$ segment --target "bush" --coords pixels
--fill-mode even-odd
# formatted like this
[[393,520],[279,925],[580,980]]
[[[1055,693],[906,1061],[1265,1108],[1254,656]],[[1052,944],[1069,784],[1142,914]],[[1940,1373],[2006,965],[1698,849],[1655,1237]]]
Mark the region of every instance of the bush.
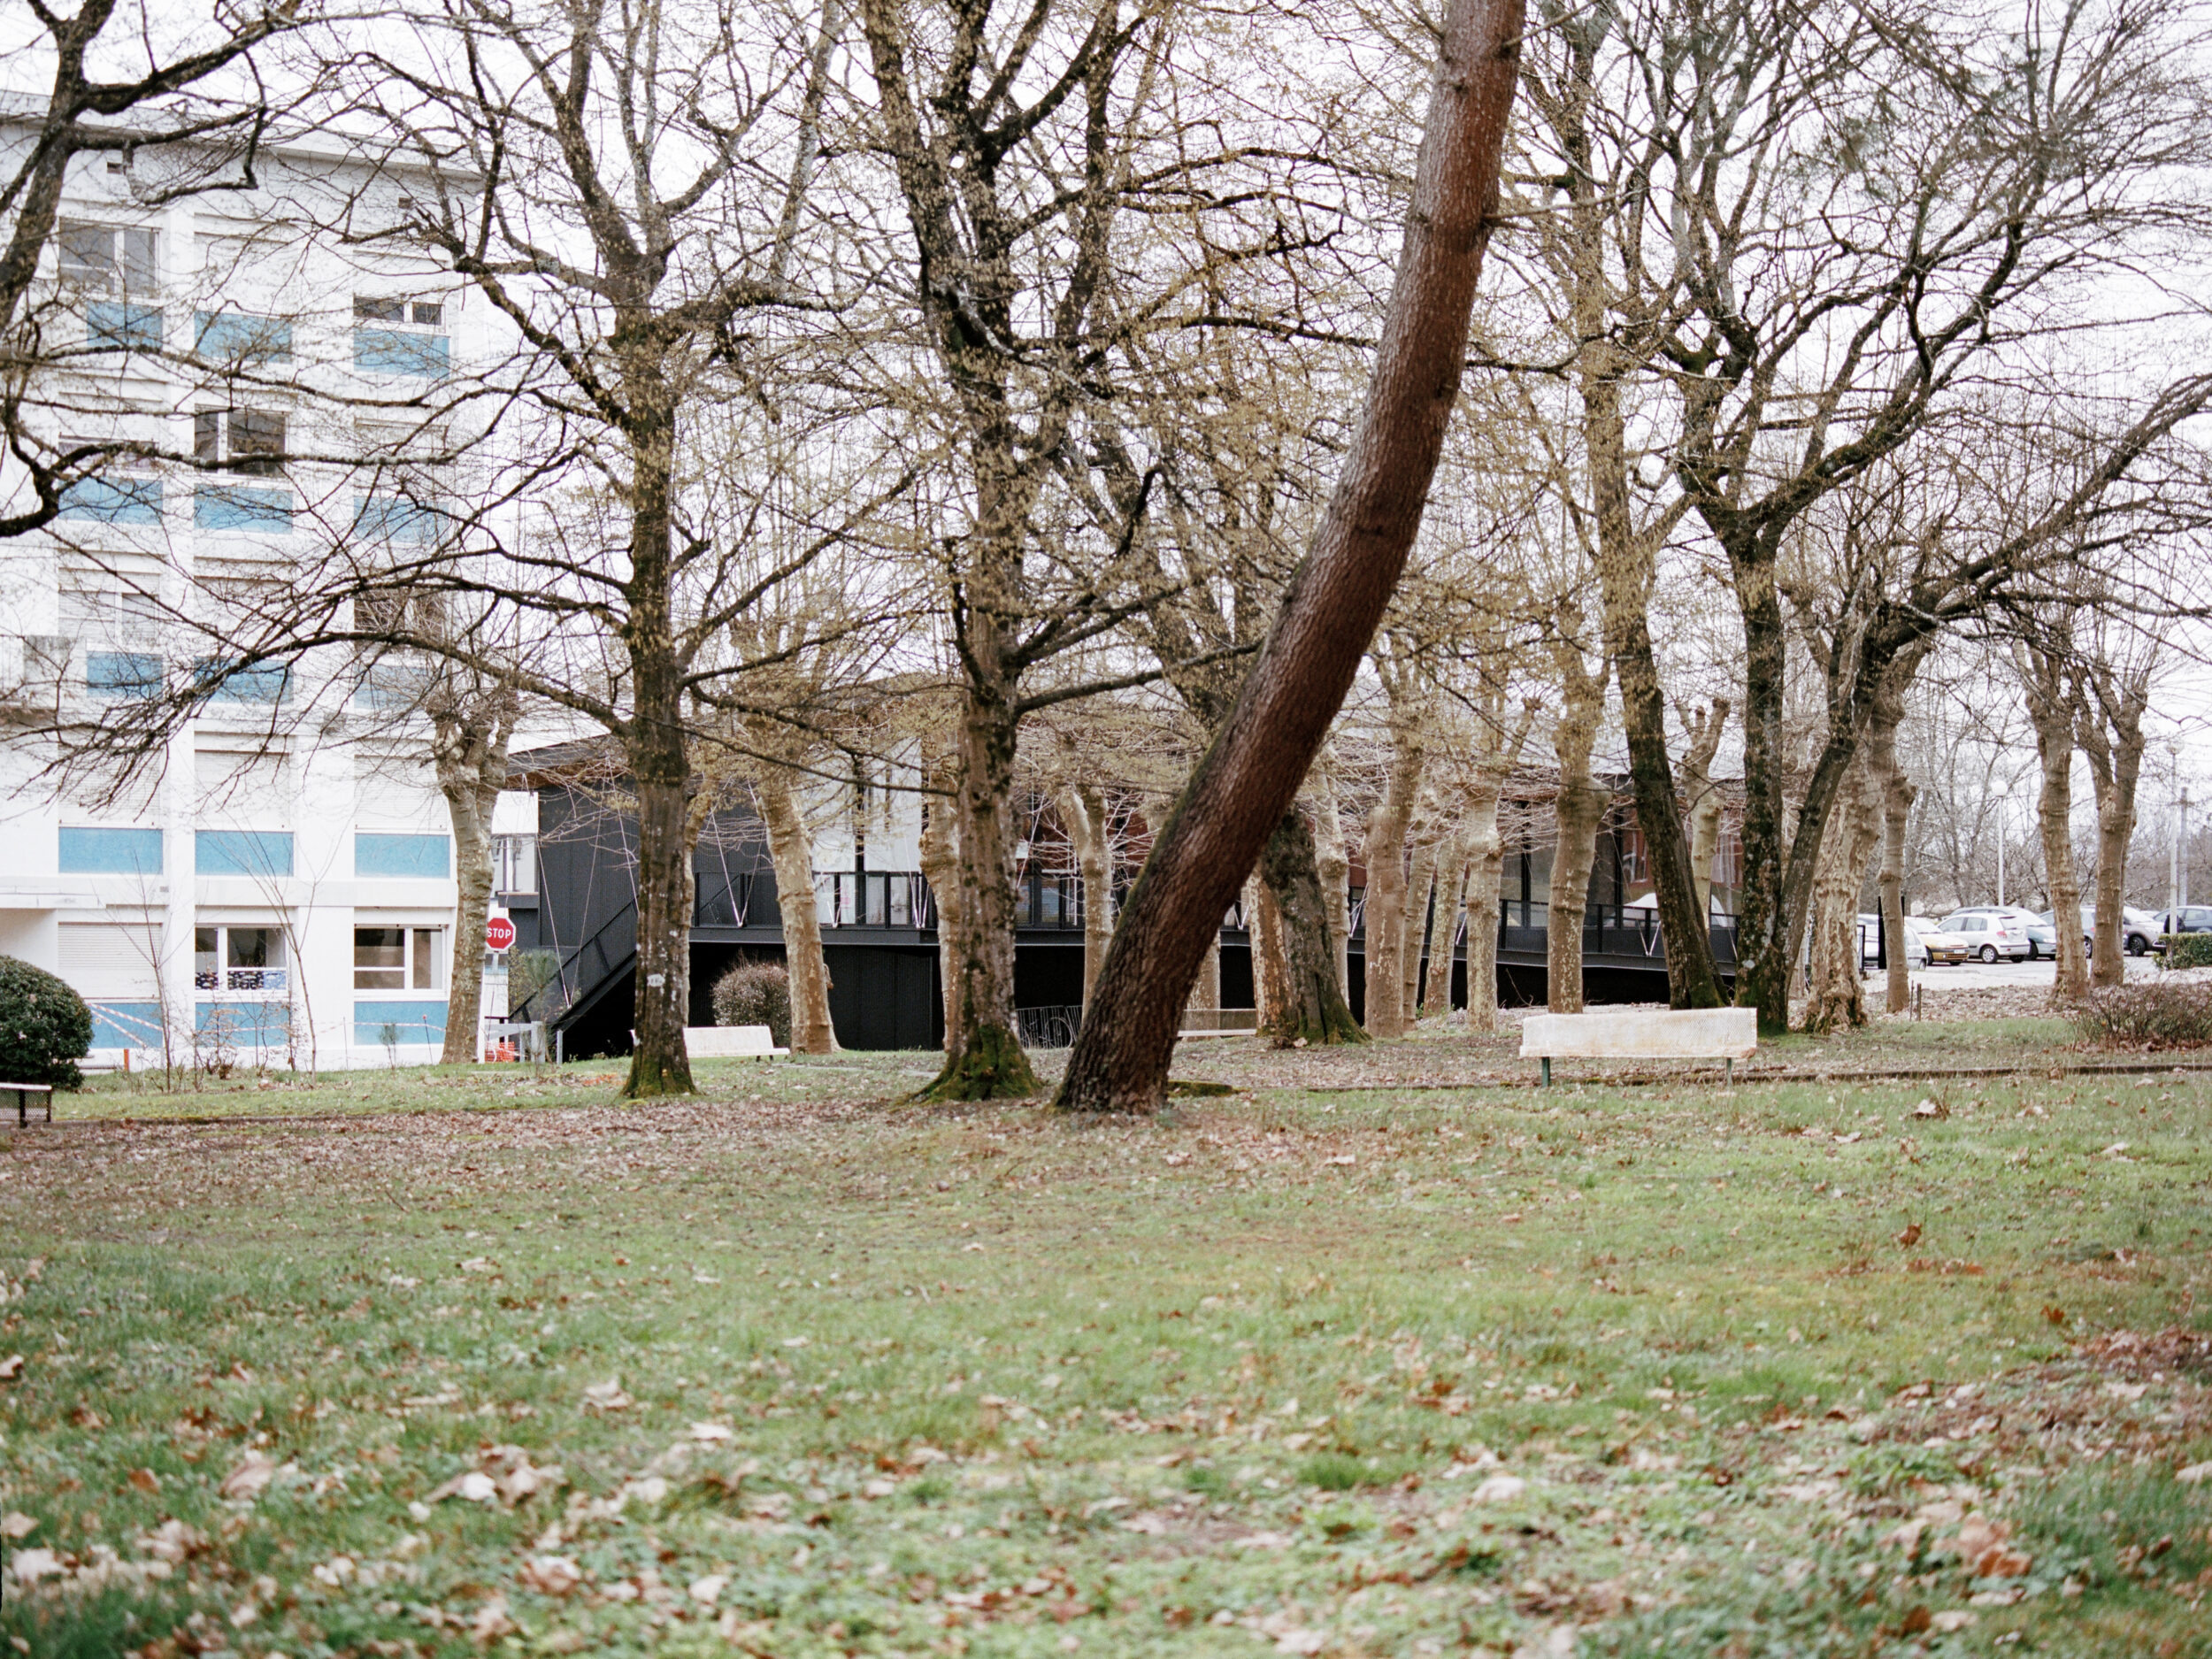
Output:
[[2145,1049],[2178,1048],[2212,1043],[2212,984],[2199,982],[2178,983],[2149,981],[2093,991],[2078,1018],[2082,1030],[2092,1040],[2109,1045]]
[[0,1081],[42,1084],[74,1090],[84,1081],[77,1061],[91,1048],[92,1025],[89,1010],[81,997],[61,979],[12,956],[0,956]]
[[788,1047],[791,1038],[791,1003],[787,972],[782,965],[770,962],[741,962],[723,975],[713,987],[711,1000],[716,1023],[720,1025],[768,1025],[773,1044]]
[[2212,932],[2167,935],[2162,941],[2164,951],[2163,966],[2170,970],[2212,966]]

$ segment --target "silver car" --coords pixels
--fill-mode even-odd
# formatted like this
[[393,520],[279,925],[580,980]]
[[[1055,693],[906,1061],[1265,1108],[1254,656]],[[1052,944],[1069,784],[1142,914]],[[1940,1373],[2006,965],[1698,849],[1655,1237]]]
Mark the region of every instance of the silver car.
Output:
[[1952,914],[1940,924],[1940,931],[1962,935],[1968,942],[1971,954],[1985,964],[1993,964],[2001,959],[2022,960],[2032,956],[2034,949],[2024,924],[2001,909],[1965,910]]

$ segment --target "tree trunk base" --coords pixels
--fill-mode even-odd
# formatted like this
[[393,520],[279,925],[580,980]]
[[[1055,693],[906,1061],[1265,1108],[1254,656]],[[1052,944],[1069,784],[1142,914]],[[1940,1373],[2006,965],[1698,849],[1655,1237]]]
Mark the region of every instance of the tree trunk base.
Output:
[[618,1097],[635,1100],[691,1094],[696,1093],[687,1059],[677,1064],[656,1065],[645,1053],[634,1054],[631,1070]]
[[1286,1010],[1284,1018],[1269,1025],[1265,1033],[1275,1048],[1367,1043],[1374,1041],[1355,1018],[1340,995],[1309,996]]
[[939,1103],[1034,1097],[1042,1087],[1017,1036],[1003,1026],[984,1023],[970,1033],[963,1049],[950,1056],[936,1079],[908,1098],[915,1103]]

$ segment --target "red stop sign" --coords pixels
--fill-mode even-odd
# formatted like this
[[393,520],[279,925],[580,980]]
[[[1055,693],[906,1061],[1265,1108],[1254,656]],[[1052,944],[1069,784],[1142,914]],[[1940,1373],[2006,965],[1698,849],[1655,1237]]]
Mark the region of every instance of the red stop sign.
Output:
[[495,917],[488,919],[486,929],[487,947],[495,951],[505,951],[512,946],[516,938],[516,930],[511,920],[503,917]]

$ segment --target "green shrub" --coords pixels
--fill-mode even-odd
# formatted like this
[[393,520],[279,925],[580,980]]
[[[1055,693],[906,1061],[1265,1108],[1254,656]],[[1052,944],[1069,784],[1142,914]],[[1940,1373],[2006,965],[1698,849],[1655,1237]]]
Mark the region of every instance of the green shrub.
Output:
[[2163,966],[2169,970],[2212,966],[2212,932],[2166,935],[2162,941],[2164,951]]
[[0,1081],[42,1084],[74,1090],[84,1081],[77,1061],[91,1048],[92,1028],[90,1013],[81,997],[60,978],[12,956],[0,956]]
[[2212,1043],[2212,983],[2147,981],[2093,991],[2078,1017],[2081,1030],[2093,1041],[2109,1045],[2143,1049],[2180,1048]]
[[782,965],[770,962],[741,962],[726,972],[714,985],[711,999],[716,1023],[720,1025],[768,1025],[773,1044],[788,1047],[791,1038],[791,1005],[787,972]]
[[1300,1471],[1301,1479],[1322,1490],[1340,1492],[1352,1490],[1370,1479],[1371,1472],[1358,1458],[1340,1453],[1322,1453],[1308,1458]]

